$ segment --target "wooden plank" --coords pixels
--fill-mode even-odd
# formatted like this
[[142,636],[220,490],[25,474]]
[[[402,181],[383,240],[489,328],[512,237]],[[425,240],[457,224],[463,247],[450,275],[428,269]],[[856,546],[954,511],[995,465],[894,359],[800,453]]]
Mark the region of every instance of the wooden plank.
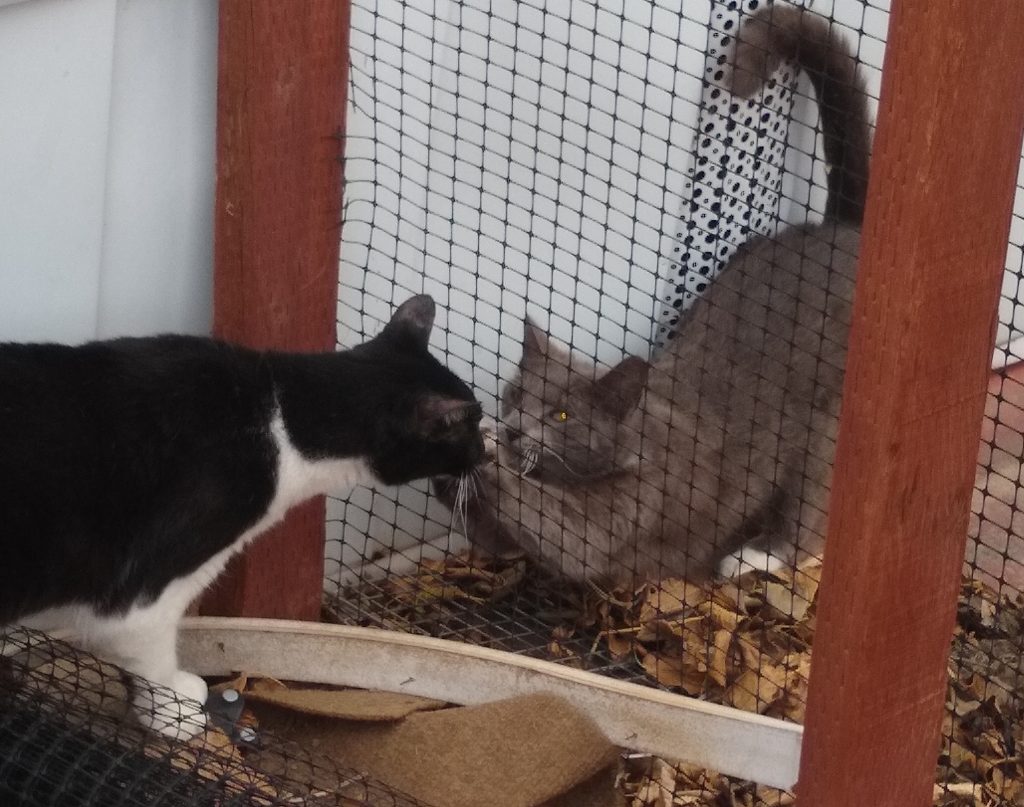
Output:
[[1024,3],[959,0],[893,0],[892,9],[833,489],[829,534],[820,597],[798,795],[800,807],[860,807],[864,804],[921,807],[931,803],[951,638],[993,338],[1024,120]]
[[[220,0],[217,159],[215,229],[214,331],[217,336],[256,347],[301,350],[331,350],[336,345],[336,310],[341,208],[340,148],[347,88],[349,7],[347,0],[306,0],[284,3]],[[322,586],[325,510],[322,498],[295,509],[287,520],[233,561],[200,606],[203,613],[318,619]]]
[[547,692],[564,698],[592,717],[612,742],[639,752],[675,759],[683,759],[738,777],[780,787],[792,786],[798,769],[801,729],[794,724],[570,668],[564,665],[467,644],[371,628],[250,619],[200,618],[186,620],[180,634],[182,665],[202,675],[226,675],[239,670],[254,670],[277,678],[406,693],[464,704],[477,704],[528,693]]

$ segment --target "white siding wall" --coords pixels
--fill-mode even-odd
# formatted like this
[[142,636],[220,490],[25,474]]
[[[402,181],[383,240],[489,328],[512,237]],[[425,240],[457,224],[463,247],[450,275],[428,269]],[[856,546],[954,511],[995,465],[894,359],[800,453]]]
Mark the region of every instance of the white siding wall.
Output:
[[0,340],[44,340],[79,341],[99,336],[169,331],[208,332],[211,312],[217,9],[216,0],[25,0],[13,3],[0,0]]

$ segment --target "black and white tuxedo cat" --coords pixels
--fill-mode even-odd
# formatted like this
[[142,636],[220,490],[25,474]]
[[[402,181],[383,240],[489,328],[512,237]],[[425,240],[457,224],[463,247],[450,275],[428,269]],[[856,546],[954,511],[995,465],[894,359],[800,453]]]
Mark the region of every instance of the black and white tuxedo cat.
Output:
[[[207,338],[175,336],[121,339],[72,347],[53,344],[0,344],[0,624],[66,630],[87,647],[186,697],[203,703],[207,693],[203,680],[178,668],[176,626],[189,603],[219,575],[229,557],[283,517],[289,508],[318,493],[345,492],[359,483],[396,484],[440,474],[462,475],[481,459],[480,408],[469,388],[427,351],[435,310],[431,297],[417,296],[404,303],[379,335],[352,350],[319,354],[257,352]],[[136,708],[149,724],[173,736],[193,733],[204,725],[202,714],[193,709],[183,730],[177,704],[155,705],[137,692]]]

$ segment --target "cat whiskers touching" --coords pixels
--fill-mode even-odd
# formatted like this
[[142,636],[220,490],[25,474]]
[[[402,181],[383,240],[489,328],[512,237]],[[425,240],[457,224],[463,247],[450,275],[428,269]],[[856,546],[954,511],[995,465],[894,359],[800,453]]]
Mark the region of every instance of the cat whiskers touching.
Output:
[[480,473],[479,469],[474,468],[470,471],[459,476],[456,486],[455,498],[451,508],[452,518],[449,528],[449,542],[453,540],[453,530],[460,529],[463,535],[468,534],[468,513],[470,501],[476,499],[479,494],[478,482]]
[[471,498],[473,501],[477,500],[480,496],[482,481],[482,471],[480,467],[475,467],[470,473],[470,479],[472,486],[472,494]]

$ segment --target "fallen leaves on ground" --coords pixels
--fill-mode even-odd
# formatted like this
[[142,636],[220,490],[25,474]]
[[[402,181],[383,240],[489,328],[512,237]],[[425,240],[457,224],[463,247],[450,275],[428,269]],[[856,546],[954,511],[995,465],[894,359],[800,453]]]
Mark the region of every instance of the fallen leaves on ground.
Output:
[[[793,570],[772,574],[748,574],[736,580],[697,585],[673,578],[632,591],[603,591],[593,586],[576,599],[579,611],[553,626],[545,648],[549,658],[578,666],[589,666],[572,647],[580,637],[597,635],[591,649],[619,661],[633,660],[649,679],[678,692],[752,712],[802,723],[804,719],[821,565],[814,561]],[[957,629],[950,655],[949,695],[943,728],[944,744],[937,771],[934,804],[938,807],[1024,807],[1024,596],[1001,597],[980,582],[965,580],[961,589]],[[790,793],[729,780],[710,772],[647,757],[626,766],[620,784],[632,807],[677,807],[696,804],[711,807],[783,807],[794,802]],[[509,586],[492,586],[492,579],[512,581],[523,578],[521,563],[503,569],[499,564],[480,569],[463,557],[425,565],[426,585],[406,577],[394,591],[438,592],[447,600],[495,599],[509,592]]]
[[460,557],[423,561],[417,574],[393,577],[387,580],[387,586],[395,604],[413,610],[433,605],[439,602],[460,601],[478,604],[501,598],[514,589],[523,578],[526,568],[525,562],[520,561],[493,569]]
[[957,625],[950,656],[949,687],[943,725],[943,743],[935,803],[944,807],[1001,807],[1005,805],[1024,805],[1024,595],[1001,597],[979,582],[966,581],[961,588]]
[[[1024,802],[1024,598],[1001,597],[981,583],[965,580],[961,589],[957,628],[951,648],[948,693],[933,800],[935,807],[1020,807]],[[668,600],[680,603],[669,625],[635,634],[639,645],[654,634],[660,642],[635,651],[644,662],[655,652],[668,658],[669,667],[653,666],[653,674],[661,683],[743,709],[802,721],[813,634],[814,595],[803,578],[817,581],[817,572],[807,569],[795,573],[792,599],[778,588],[788,585],[784,578],[766,581],[742,580],[735,610],[736,630],[728,640],[704,597],[692,593],[680,598],[677,584],[668,585]],[[632,807],[782,807],[793,803],[794,794],[730,780],[707,771],[646,757],[628,766],[620,784]],[[647,603],[655,602],[655,609],[642,610],[640,624],[650,626],[666,619],[657,606],[666,601],[666,593],[648,594]],[[694,640],[682,650],[693,655],[690,661],[680,661],[680,642],[685,643],[688,632],[713,639],[706,647]],[[784,609],[789,602],[798,603],[798,590],[801,603],[788,619]],[[705,590],[715,603],[717,586]]]
[[631,601],[620,591],[599,599],[589,621],[595,624],[610,653],[619,659],[632,655],[651,678],[666,686],[701,698],[776,717],[802,721],[805,706],[810,644],[813,633],[816,595],[821,568],[816,563],[775,577],[748,575],[738,581],[723,581],[703,586],[672,578],[632,593]]

